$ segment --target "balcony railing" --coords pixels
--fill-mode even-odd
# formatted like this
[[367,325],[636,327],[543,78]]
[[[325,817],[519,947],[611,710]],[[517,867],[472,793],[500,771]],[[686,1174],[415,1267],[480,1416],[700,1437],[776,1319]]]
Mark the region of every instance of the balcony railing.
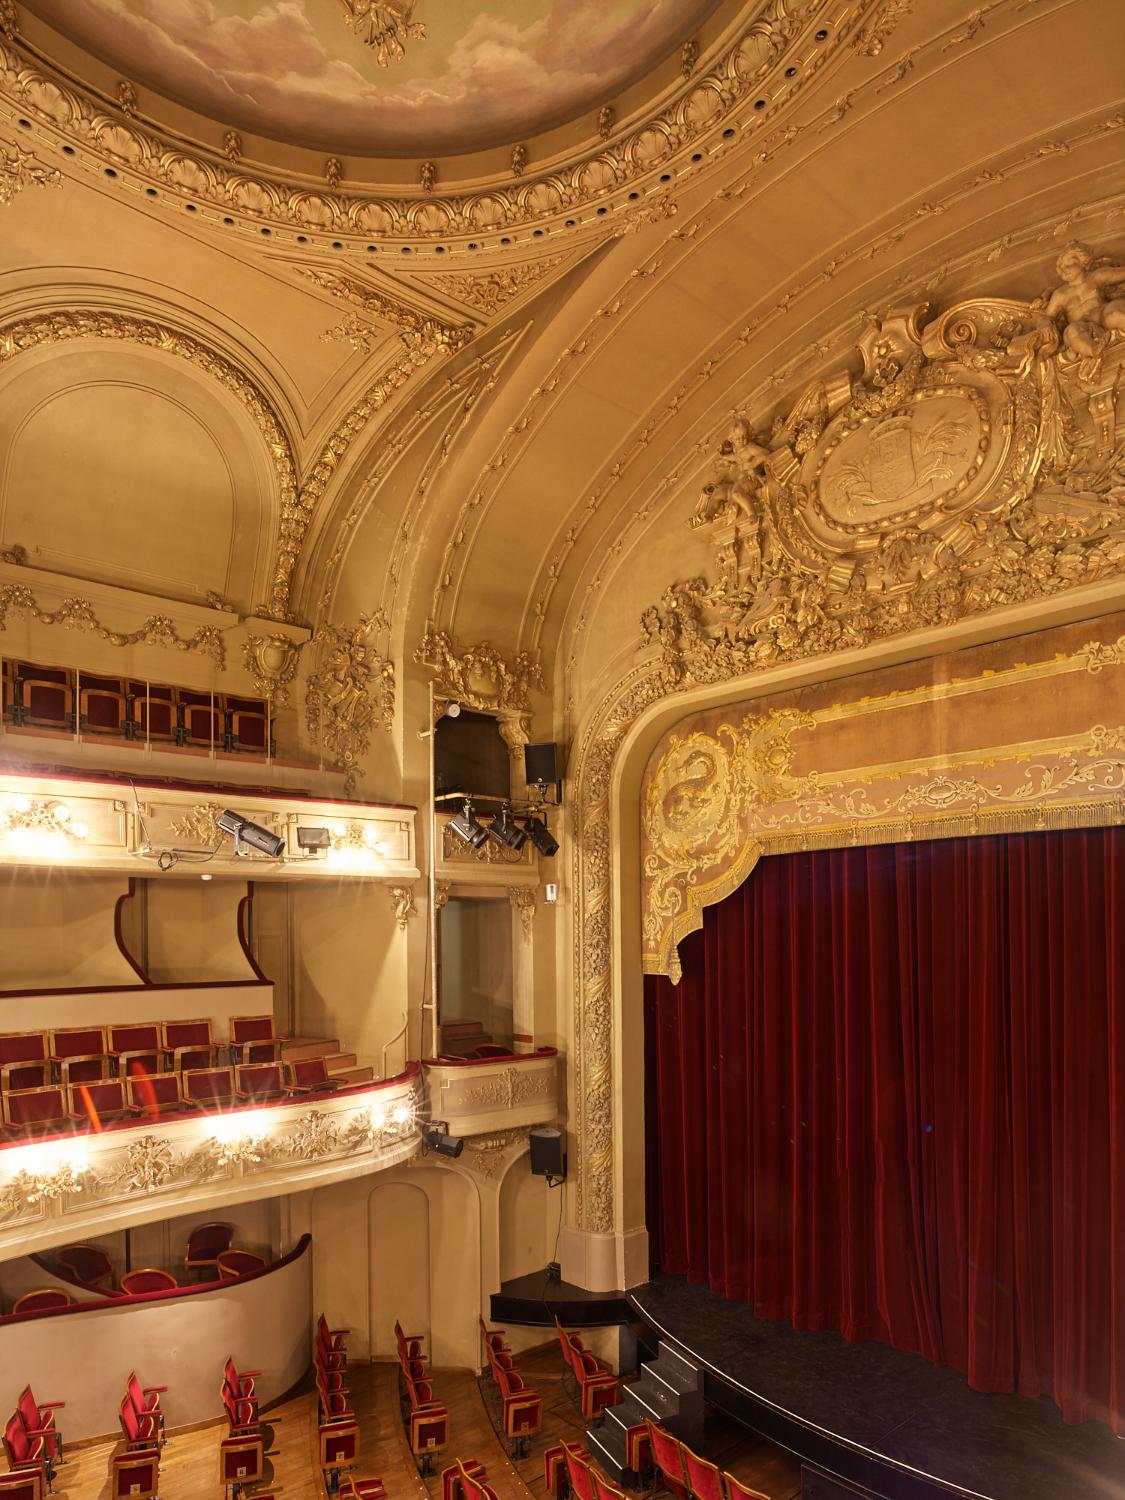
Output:
[[426,1099],[430,1118],[448,1121],[451,1134],[464,1136],[553,1122],[558,1114],[558,1054],[555,1048],[546,1048],[534,1053],[495,1058],[451,1060],[428,1060],[423,1064]]

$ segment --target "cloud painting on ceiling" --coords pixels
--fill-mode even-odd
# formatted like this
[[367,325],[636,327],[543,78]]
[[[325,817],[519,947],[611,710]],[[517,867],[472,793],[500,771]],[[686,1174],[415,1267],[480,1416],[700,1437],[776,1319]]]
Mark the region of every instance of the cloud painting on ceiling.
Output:
[[[493,0],[485,6],[472,0],[25,0],[28,9],[138,85],[174,99],[229,126],[296,144],[353,154],[449,155],[517,141],[599,107],[677,51],[719,0]],[[142,110],[160,119],[159,101],[142,101]]]

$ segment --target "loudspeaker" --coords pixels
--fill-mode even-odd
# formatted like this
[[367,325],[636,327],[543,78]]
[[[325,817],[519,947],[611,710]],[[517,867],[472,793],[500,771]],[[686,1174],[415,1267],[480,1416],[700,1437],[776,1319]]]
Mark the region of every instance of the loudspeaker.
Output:
[[533,1174],[555,1179],[560,1182],[566,1178],[566,1166],[562,1134],[558,1129],[543,1126],[532,1129],[529,1133],[530,1155],[530,1166]]
[[539,743],[524,745],[525,781],[528,786],[539,784],[547,785],[556,783],[559,779],[557,768],[556,743]]

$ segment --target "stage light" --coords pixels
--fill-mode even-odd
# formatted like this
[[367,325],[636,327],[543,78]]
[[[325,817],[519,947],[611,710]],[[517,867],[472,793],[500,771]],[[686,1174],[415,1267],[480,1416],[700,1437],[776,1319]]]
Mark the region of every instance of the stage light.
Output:
[[528,833],[517,825],[511,818],[506,806],[499,816],[493,818],[488,828],[489,835],[502,845],[515,851],[522,849],[528,838]]
[[464,1140],[450,1135],[440,1127],[446,1122],[434,1122],[427,1125],[423,1125],[421,1131],[424,1149],[445,1157],[456,1158],[460,1156],[464,1148]]
[[559,846],[557,841],[551,834],[544,819],[535,816],[528,816],[523,825],[527,835],[540,853],[546,857],[552,857],[557,853]]
[[461,704],[454,699],[446,704],[444,711],[444,716],[455,719],[461,716],[462,710]]
[[463,812],[456,814],[450,819],[449,826],[463,841],[473,848],[479,848],[487,839],[488,831],[475,817],[470,803],[466,801]]
[[312,827],[298,826],[296,832],[297,846],[308,853],[331,847],[332,839],[329,830],[324,827]]
[[285,840],[259,825],[227,808],[216,819],[216,825],[224,832],[232,834],[235,840],[235,855],[241,855],[243,844],[275,858],[281,855],[285,847]]

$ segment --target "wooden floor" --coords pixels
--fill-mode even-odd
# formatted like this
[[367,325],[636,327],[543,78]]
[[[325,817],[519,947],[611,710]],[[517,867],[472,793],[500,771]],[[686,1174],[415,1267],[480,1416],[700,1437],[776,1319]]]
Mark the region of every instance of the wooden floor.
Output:
[[[417,1473],[399,1417],[396,1365],[351,1365],[349,1375],[352,1403],[359,1419],[363,1446],[356,1476],[381,1476],[390,1500],[441,1500],[440,1468],[457,1457],[480,1459],[500,1500],[544,1500],[542,1451],[556,1441],[580,1439],[583,1425],[562,1387],[558,1349],[548,1345],[519,1356],[519,1369],[543,1398],[543,1427],[526,1460],[510,1460],[493,1426],[486,1400],[487,1387],[467,1372],[435,1372],[435,1394],[448,1406],[455,1442],[436,1464],[439,1473],[424,1481]],[[285,1500],[325,1500],[326,1493],[317,1465],[317,1415],[315,1394],[310,1389],[263,1414],[272,1432],[264,1483],[253,1492],[265,1494],[271,1485],[281,1486]],[[720,1418],[708,1434],[709,1457],[774,1500],[794,1500],[800,1493],[799,1467],[794,1459]],[[219,1424],[173,1435],[164,1453],[159,1500],[224,1500],[218,1475],[219,1443],[226,1425]],[[70,1450],[53,1486],[56,1500],[111,1500],[110,1461],[119,1445],[108,1441]]]

